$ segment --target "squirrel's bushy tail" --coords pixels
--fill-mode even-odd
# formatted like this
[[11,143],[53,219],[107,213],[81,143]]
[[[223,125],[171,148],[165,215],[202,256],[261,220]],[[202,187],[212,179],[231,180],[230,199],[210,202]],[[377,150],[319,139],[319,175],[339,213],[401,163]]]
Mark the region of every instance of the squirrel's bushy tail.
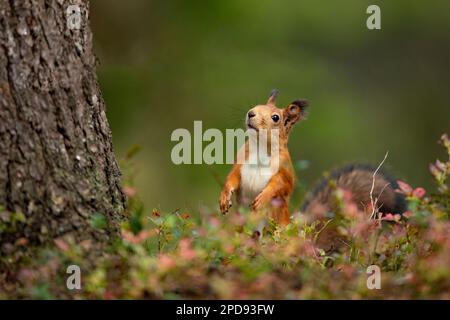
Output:
[[[340,189],[351,192],[352,200],[361,211],[367,211],[371,204],[370,193],[373,181],[373,175],[376,169],[374,166],[358,164],[352,164],[340,168],[331,172],[330,177],[322,179],[311,193],[307,196],[305,201],[301,208],[301,211],[308,214],[321,215],[335,211],[334,207],[336,202],[333,194],[336,189]],[[378,197],[379,212],[384,213],[401,213],[405,212],[407,208],[404,196],[394,191],[399,187],[396,180],[390,176],[383,170],[379,170],[376,175],[374,188],[372,194],[374,198]]]

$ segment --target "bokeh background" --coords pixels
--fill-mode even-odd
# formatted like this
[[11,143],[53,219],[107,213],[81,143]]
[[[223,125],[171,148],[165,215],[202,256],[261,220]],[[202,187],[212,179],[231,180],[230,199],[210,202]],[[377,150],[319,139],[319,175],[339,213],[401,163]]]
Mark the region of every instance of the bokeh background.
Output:
[[[213,127],[221,129],[243,127],[245,112],[253,105],[265,102],[272,87],[280,89],[279,106],[284,106],[297,98],[307,98],[311,105],[308,119],[296,127],[291,136],[289,149],[298,169],[299,194],[332,167],[355,161],[379,163],[389,149],[387,165],[394,174],[416,186],[432,187],[427,164],[443,154],[436,142],[441,134],[450,130],[450,1],[369,1],[359,0],[331,1],[281,1],[253,0],[201,1],[92,0],[90,17],[99,62],[98,73],[113,133],[115,152],[122,159],[133,146],[140,145],[142,149],[133,160],[134,174],[127,172],[127,180],[131,177],[147,207],[170,211],[179,208],[193,212],[205,208],[216,209],[220,186],[229,169],[230,165],[173,165],[169,154],[176,143],[170,141],[171,132],[177,128],[186,128],[193,132],[193,120],[202,120],[204,129]],[[377,3],[381,8],[382,30],[367,30],[366,25],[366,7]],[[294,197],[293,206],[298,205],[299,197]]]

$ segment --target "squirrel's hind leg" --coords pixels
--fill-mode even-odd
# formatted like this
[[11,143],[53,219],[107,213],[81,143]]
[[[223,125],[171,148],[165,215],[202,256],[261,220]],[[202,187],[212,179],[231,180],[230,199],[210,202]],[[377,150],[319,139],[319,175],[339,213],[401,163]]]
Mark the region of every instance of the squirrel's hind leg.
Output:
[[284,199],[280,199],[276,198],[278,199],[273,199],[271,209],[271,213],[270,217],[276,221],[279,225],[285,226],[289,224],[290,222],[290,215],[288,206],[288,202]]

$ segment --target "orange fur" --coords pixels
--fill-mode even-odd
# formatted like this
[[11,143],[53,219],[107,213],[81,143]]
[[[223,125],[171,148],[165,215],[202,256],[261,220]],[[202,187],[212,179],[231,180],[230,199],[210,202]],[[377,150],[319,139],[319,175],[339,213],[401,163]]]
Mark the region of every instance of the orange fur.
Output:
[[[287,225],[290,221],[289,206],[289,199],[293,191],[295,174],[287,145],[292,126],[299,120],[303,118],[303,112],[307,102],[298,100],[293,102],[284,109],[280,109],[275,106],[276,92],[272,92],[266,105],[258,105],[252,108],[247,114],[247,124],[248,128],[258,130],[265,129],[269,134],[272,129],[279,129],[279,164],[278,169],[274,174],[267,178],[262,177],[258,168],[254,169],[246,166],[245,164],[235,163],[226,180],[219,199],[220,209],[222,213],[226,213],[232,204],[231,200],[232,194],[236,194],[238,203],[241,204],[250,204],[254,211],[259,211],[263,210],[268,213],[271,218],[281,225]],[[244,154],[246,161],[249,156],[248,140],[239,152]],[[250,194],[252,197],[256,190],[256,193],[249,203],[245,196]],[[271,150],[269,138],[267,150]],[[250,177],[242,176],[243,174],[252,176]]]

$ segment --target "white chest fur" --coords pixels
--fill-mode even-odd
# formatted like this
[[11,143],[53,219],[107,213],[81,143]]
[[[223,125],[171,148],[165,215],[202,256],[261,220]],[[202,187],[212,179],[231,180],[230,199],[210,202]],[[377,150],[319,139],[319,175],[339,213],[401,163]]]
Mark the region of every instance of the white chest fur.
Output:
[[270,157],[268,156],[259,157],[251,154],[249,158],[241,167],[241,184],[240,186],[242,199],[246,202],[251,201],[263,190],[273,175],[274,171],[270,164]]

